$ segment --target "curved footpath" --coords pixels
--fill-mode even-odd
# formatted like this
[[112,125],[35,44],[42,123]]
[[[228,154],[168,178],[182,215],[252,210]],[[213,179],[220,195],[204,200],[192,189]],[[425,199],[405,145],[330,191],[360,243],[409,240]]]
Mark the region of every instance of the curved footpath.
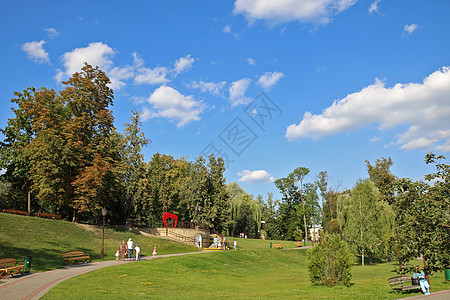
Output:
[[[3,284],[0,284],[0,299],[5,300],[32,300],[39,299],[44,295],[52,288],[61,282],[69,278],[98,269],[122,264],[131,262],[130,261],[113,260],[109,261],[93,262],[90,263],[66,266],[61,269],[57,269],[45,272],[28,274],[24,274],[23,276],[12,277],[8,277]],[[192,252],[188,253],[178,253],[174,254],[158,255],[159,258],[192,254],[206,253],[204,252]],[[142,260],[151,259],[151,255],[147,258],[142,256]]]
[[[44,295],[52,288],[61,282],[69,278],[95,270],[107,267],[128,263],[131,261],[113,260],[109,261],[93,262],[86,264],[71,265],[63,268],[40,273],[24,274],[23,276],[13,277],[8,277],[3,284],[0,284],[0,299],[5,300],[34,300],[39,299]],[[445,300],[450,299],[450,290],[445,290],[441,291],[435,292],[428,296],[419,295],[401,299],[422,299]],[[192,252],[188,253],[180,253],[174,254],[158,255],[159,258],[192,254],[207,253],[205,252]],[[150,255],[148,258],[142,256],[142,260],[151,259]]]

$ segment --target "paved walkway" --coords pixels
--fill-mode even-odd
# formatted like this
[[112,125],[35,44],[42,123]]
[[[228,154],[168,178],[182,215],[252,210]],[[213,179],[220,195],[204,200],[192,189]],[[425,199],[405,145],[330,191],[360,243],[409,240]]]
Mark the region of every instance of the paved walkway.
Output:
[[404,298],[401,299],[423,299],[442,300],[446,300],[450,299],[450,290],[444,290],[436,292],[433,292],[431,289],[431,294],[429,295],[420,295]]
[[[34,300],[39,299],[52,288],[61,282],[69,278],[98,269],[122,264],[129,263],[129,261],[113,260],[109,261],[93,262],[85,264],[70,265],[63,268],[40,273],[25,274],[22,276],[12,277],[8,277],[3,284],[0,284],[0,299],[5,300]],[[180,253],[174,254],[158,255],[159,258],[183,255],[205,253],[203,252],[192,252],[188,253]],[[147,258],[143,256],[142,260],[151,259],[151,255]]]

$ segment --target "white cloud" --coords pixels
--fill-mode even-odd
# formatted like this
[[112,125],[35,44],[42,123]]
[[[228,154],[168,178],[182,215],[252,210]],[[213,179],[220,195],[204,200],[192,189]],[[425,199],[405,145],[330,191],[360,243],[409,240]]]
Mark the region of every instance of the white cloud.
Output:
[[175,63],[174,70],[175,74],[177,75],[182,73],[186,71],[191,69],[195,59],[190,56],[192,55],[189,54],[184,57],[179,58]]
[[386,88],[384,83],[377,79],[375,83],[334,103],[320,114],[314,115],[309,112],[305,112],[303,119],[299,124],[293,124],[287,127],[286,136],[289,140],[308,138],[318,139],[338,133],[355,130],[378,123],[380,130],[394,128],[400,125],[405,125],[409,126],[408,130],[399,134],[396,139],[395,143],[405,150],[424,149],[429,149],[433,147],[441,151],[450,149],[450,87],[450,67],[444,67],[425,78],[422,83],[397,84],[391,88]]
[[21,48],[24,52],[26,52],[29,58],[34,61],[40,64],[45,62],[49,63],[50,61],[48,55],[48,54],[43,48],[43,46],[46,42],[43,40],[39,41],[33,41],[24,43]]
[[193,81],[190,87],[193,88],[198,88],[204,93],[209,93],[215,95],[219,95],[221,90],[225,85],[227,81],[217,82],[211,82],[197,81]]
[[244,170],[242,171],[237,173],[238,176],[241,176],[238,181],[249,183],[267,183],[274,182],[274,177],[270,175],[267,171],[263,170],[249,171],[251,170]]
[[155,90],[152,95],[148,98],[148,102],[153,108],[153,110],[144,110],[143,119],[159,117],[165,118],[177,122],[177,126],[180,127],[190,122],[200,120],[199,114],[203,112],[206,107],[201,101],[196,101],[193,96],[184,96],[176,90],[174,88],[164,85]]
[[115,51],[110,47],[108,45],[101,42],[97,42],[95,43],[90,43],[87,47],[81,48],[77,48],[70,52],[66,52],[66,53],[62,55],[62,58],[65,69],[65,73],[69,76],[76,72],[79,72],[86,62],[94,67],[97,66],[104,71],[109,70],[112,65],[111,57],[115,54]]
[[298,21],[302,23],[325,24],[329,23],[333,17],[349,8],[357,2],[357,0],[281,0],[277,1],[271,0],[236,0],[234,4],[234,14],[242,14],[251,22],[255,20],[264,20],[273,23],[277,23],[293,21]]
[[61,34],[54,28],[45,28],[45,30],[48,34],[50,38],[53,38]]
[[122,68],[118,67],[115,67],[108,71],[108,75],[111,81],[110,87],[114,89],[119,89],[127,84],[122,80],[125,80],[131,78],[135,75],[133,66],[126,66]]
[[404,27],[404,31],[408,34],[412,34],[418,27],[418,25],[416,24],[412,24],[410,25],[405,25]]
[[127,84],[123,81],[134,76],[134,66],[117,67],[113,67],[112,57],[115,55],[116,51],[107,45],[101,42],[97,42],[93,43],[90,43],[87,47],[77,48],[62,55],[62,59],[65,69],[64,71],[59,69],[55,77],[58,82],[66,78],[71,76],[76,72],[80,72],[85,62],[94,67],[98,66],[102,70],[107,74],[111,81],[110,87],[114,89],[119,89]]
[[169,71],[166,67],[155,67],[154,69],[148,68],[143,68],[143,67],[138,69],[138,74],[135,76],[134,81],[135,84],[164,84],[168,82],[170,81],[166,77]]
[[277,83],[278,81],[279,80],[284,77],[284,74],[279,72],[266,72],[259,78],[258,83],[260,86],[267,90],[269,89]]
[[255,59],[251,58],[247,58],[247,62],[251,65],[254,65],[252,66],[256,65],[256,63]]
[[249,78],[245,78],[231,83],[229,90],[231,104],[232,108],[238,105],[250,103],[248,102],[251,100],[246,97],[245,98],[245,93],[251,81]]
[[371,5],[369,9],[369,13],[371,14],[380,12],[379,11],[378,4],[382,1],[380,0],[375,0]]
[[227,25],[223,27],[222,31],[225,33],[231,33],[231,29],[230,25]]

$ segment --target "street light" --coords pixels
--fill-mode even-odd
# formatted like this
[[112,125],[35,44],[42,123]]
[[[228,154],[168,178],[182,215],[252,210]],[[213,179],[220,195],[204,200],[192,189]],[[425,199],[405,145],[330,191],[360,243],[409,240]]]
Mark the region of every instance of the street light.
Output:
[[107,213],[107,210],[104,206],[102,209],[103,222],[102,235],[102,240],[101,255],[102,260],[104,256],[104,233],[105,221],[105,217]]

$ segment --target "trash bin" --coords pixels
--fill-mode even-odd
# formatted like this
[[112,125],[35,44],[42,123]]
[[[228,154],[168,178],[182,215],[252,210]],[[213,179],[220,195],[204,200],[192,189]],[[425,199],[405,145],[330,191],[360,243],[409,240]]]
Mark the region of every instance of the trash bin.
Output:
[[272,248],[272,241],[270,244],[270,248]]
[[30,272],[31,266],[31,258],[33,257],[29,256],[27,256],[23,257],[23,258],[25,269],[26,272]]
[[445,270],[445,277],[447,281],[450,280],[450,267],[447,267]]

